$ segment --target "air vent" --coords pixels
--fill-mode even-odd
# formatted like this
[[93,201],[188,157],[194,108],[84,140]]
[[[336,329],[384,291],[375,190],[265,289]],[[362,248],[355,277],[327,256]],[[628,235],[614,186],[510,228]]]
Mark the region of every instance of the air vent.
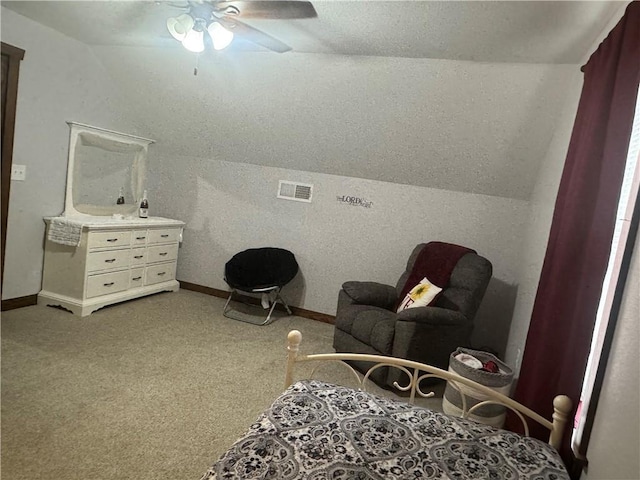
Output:
[[280,180],[279,183],[277,198],[311,203],[313,187],[313,185],[309,184],[294,182],[284,181]]

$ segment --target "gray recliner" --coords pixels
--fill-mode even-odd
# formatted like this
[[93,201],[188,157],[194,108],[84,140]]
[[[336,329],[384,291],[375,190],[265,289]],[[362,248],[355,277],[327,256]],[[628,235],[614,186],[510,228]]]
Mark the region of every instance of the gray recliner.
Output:
[[[409,359],[447,369],[450,355],[458,347],[469,347],[474,318],[492,275],[492,264],[474,251],[460,246],[439,242],[417,245],[409,257],[405,271],[400,277],[395,287],[374,282],[349,281],[344,283],[338,297],[333,344],[336,352],[375,354]],[[401,295],[412,287],[415,280],[427,277],[443,289],[430,305],[405,309],[396,314]],[[382,368],[374,371],[370,378],[381,386],[392,386],[394,381],[407,382],[400,379],[402,374],[396,369]],[[353,362],[353,366],[362,371],[366,371],[368,364]],[[434,272],[438,273],[441,285],[429,278]]]

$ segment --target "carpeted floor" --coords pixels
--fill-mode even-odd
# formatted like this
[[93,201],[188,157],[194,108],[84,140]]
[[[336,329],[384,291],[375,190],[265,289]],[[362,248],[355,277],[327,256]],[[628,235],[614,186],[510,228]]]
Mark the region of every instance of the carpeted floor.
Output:
[[[83,479],[198,479],[215,460],[240,436],[263,409],[283,390],[286,335],[294,327],[303,333],[302,351],[306,353],[332,353],[333,325],[293,316],[277,318],[270,326],[261,327],[225,318],[221,313],[225,300],[181,289],[178,293],[164,293],[102,309],[84,319],[51,307],[32,306],[2,313],[2,401],[1,474],[7,480],[36,479],[66,480]],[[338,364],[323,371],[320,378],[349,382],[348,374]],[[390,396],[394,394],[378,389],[372,390]],[[439,400],[429,400],[437,408]]]

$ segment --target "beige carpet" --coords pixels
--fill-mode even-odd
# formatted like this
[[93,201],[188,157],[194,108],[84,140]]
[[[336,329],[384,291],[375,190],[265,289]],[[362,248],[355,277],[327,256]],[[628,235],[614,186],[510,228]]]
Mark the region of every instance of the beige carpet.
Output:
[[[217,458],[240,436],[263,409],[267,407],[283,389],[286,335],[294,327],[303,333],[302,352],[307,353],[331,353],[333,325],[297,317],[282,317],[262,328],[221,316],[224,300],[185,290],[176,293],[164,293],[102,309],[84,319],[50,307],[31,306],[2,313],[2,400],[1,475],[6,480],[35,479],[69,480],[80,479],[198,479]],[[338,365],[332,365],[319,376],[324,379],[336,378],[339,383],[349,382],[349,375]],[[393,396],[390,392],[374,389],[378,393]],[[440,401],[430,400],[436,408]]]

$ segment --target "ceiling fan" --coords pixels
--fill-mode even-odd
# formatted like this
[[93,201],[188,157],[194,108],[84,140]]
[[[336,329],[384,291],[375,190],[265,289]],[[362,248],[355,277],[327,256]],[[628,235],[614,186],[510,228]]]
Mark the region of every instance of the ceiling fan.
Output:
[[172,36],[181,43],[186,49],[199,54],[204,50],[204,35],[206,31],[211,38],[214,49],[221,50],[227,47],[236,36],[276,52],[283,53],[292,50],[290,46],[266,33],[244,23],[239,19],[297,19],[317,17],[317,13],[311,2],[298,0],[249,0],[245,1],[198,0],[188,1],[186,5],[173,5],[173,6],[186,9],[186,13],[167,19],[167,27]]

